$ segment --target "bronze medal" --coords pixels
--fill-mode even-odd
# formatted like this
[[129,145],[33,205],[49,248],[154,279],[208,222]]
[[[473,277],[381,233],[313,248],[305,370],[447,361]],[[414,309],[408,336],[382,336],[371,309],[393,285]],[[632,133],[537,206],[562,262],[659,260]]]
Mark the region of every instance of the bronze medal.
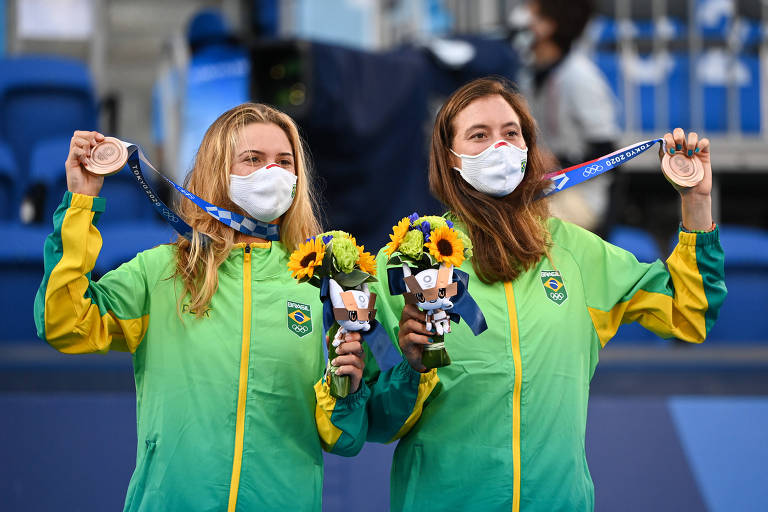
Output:
[[689,188],[695,186],[703,180],[704,174],[703,166],[697,156],[687,157],[681,154],[670,155],[665,151],[661,164],[662,170],[666,178],[674,184],[684,188]]
[[127,150],[123,142],[116,138],[112,137],[105,137],[105,139],[94,147],[91,151],[90,157],[86,159],[84,166],[87,171],[93,174],[101,176],[109,176],[115,174],[121,170],[127,162],[128,156]]

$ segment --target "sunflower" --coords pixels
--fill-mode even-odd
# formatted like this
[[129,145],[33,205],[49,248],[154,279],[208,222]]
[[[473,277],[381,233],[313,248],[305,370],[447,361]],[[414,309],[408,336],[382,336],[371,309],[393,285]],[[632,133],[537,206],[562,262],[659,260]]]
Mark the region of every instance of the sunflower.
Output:
[[448,228],[447,225],[437,228],[430,233],[430,241],[424,244],[438,262],[449,264],[455,267],[459,267],[464,260],[464,244],[453,229]]
[[315,267],[319,267],[322,263],[325,253],[325,245],[319,236],[302,244],[291,254],[290,259],[287,265],[293,277],[300,280],[305,277],[312,278],[313,276]]
[[393,233],[389,235],[391,240],[385,247],[384,251],[387,256],[391,256],[397,249],[410,228],[410,221],[408,217],[405,217],[399,221],[397,225],[393,227]]
[[356,262],[360,270],[367,273],[371,275],[375,275],[376,269],[375,258],[369,253],[364,251],[364,246],[357,246],[359,255],[357,262]]

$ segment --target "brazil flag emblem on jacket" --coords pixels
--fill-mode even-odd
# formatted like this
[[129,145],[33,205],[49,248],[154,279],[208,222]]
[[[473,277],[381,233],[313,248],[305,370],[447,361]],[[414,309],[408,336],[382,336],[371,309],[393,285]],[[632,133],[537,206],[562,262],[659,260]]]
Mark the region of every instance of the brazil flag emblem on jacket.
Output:
[[556,270],[541,270],[541,280],[543,284],[545,293],[548,298],[560,306],[567,298],[567,293],[561,274]]
[[312,332],[311,309],[309,305],[295,302],[289,300],[287,303],[287,308],[288,328],[300,337],[302,337]]

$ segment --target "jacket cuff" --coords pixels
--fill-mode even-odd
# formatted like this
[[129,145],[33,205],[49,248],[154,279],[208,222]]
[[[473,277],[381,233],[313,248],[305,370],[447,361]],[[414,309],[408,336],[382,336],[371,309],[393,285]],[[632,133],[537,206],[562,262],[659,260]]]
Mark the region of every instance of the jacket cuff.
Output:
[[336,399],[337,406],[341,406],[345,409],[352,410],[365,406],[370,396],[371,392],[364,380],[361,380],[358,390],[354,393],[350,394],[343,398]]
[[71,208],[80,208],[87,209],[94,212],[104,212],[105,208],[105,198],[92,196],[66,191],[64,195],[63,202]]
[[719,228],[716,223],[713,230],[708,232],[690,232],[684,229],[681,224],[679,231],[679,243],[683,245],[704,247],[719,244]]
[[434,373],[438,370],[434,369],[424,373],[420,373],[411,367],[407,360],[403,359],[393,370],[393,373],[398,379],[408,383],[412,389],[417,389],[421,381],[422,375],[427,375],[431,373]]

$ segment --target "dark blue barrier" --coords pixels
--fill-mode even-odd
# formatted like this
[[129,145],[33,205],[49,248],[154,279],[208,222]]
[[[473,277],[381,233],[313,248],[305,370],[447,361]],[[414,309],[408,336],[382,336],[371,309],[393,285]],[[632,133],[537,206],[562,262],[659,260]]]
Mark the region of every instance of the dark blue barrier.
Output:
[[[763,466],[768,454],[768,400],[764,397],[618,397],[594,396],[590,402],[586,445],[591,473],[595,483],[597,511],[758,511],[768,502],[768,487]],[[120,510],[135,461],[135,405],[132,393],[1,393],[0,398],[0,435],[4,439],[0,472],[0,500],[4,510],[32,512],[54,510]],[[326,456],[324,511],[343,511],[354,507],[373,512],[388,510],[389,468],[393,446],[368,444],[356,459]]]

